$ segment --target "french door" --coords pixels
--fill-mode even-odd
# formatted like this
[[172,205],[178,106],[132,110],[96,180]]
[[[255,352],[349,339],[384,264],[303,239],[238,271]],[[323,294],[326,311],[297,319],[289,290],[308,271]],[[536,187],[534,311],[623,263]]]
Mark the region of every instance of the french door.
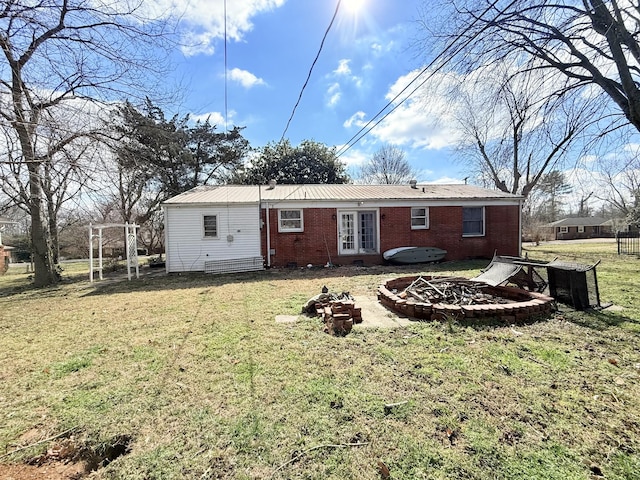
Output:
[[339,219],[340,219],[338,236],[339,244],[339,254],[344,255],[374,253],[378,253],[378,242],[377,211],[373,210],[365,211],[343,211],[339,212]]

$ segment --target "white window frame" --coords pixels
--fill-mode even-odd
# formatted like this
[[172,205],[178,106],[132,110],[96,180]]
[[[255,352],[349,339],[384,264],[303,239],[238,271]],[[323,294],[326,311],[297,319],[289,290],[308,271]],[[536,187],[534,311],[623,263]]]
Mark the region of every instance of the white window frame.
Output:
[[[371,255],[380,253],[380,217],[378,209],[356,209],[352,210],[337,210],[338,224],[338,255]],[[368,225],[373,236],[369,238],[375,243],[375,248],[363,248],[362,243],[363,239],[362,220],[362,214],[373,214],[373,223]]]
[[[429,229],[429,207],[411,207],[411,229],[414,230],[425,229]],[[424,210],[424,215],[416,215],[413,213],[417,210]],[[423,220],[423,225],[415,225],[413,220]]]
[[[283,233],[292,232],[304,232],[304,217],[303,209],[293,208],[289,209],[278,209],[278,231]],[[299,212],[299,219],[282,218],[282,212]],[[291,222],[294,221],[299,221],[299,226],[295,227],[285,225],[283,222]]]
[[580,233],[584,233],[585,231],[585,226],[583,225],[577,227],[577,232]]
[[568,233],[568,226],[560,226],[559,229],[559,233],[564,234]]
[[[485,236],[486,232],[486,228],[485,207],[483,206],[470,206],[468,207],[463,207],[463,213],[462,218],[463,216],[462,235],[464,237],[480,237]],[[464,217],[464,213],[465,209],[481,209],[481,221],[482,225],[481,232],[477,232],[465,233],[464,228],[464,224],[465,222]]]
[[[219,232],[218,225],[218,215],[213,214],[213,215],[204,214],[202,217],[203,238],[206,239],[215,239],[219,238],[218,236]],[[213,235],[208,234],[207,232],[206,223],[206,219],[209,217],[213,217],[215,220],[215,234]]]

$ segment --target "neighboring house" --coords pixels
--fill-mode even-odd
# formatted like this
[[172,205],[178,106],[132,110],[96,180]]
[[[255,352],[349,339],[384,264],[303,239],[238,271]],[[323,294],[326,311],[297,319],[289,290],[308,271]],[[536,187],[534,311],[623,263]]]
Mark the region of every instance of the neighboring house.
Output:
[[198,187],[163,202],[165,222],[166,268],[168,272],[199,271],[219,272],[253,270],[269,267],[340,265],[353,264],[371,265],[384,263],[382,252],[400,246],[431,246],[447,250],[446,260],[474,258],[491,258],[495,252],[502,255],[519,255],[521,244],[520,214],[522,197],[468,185],[273,185],[267,186],[239,186],[235,185]]
[[564,240],[607,237],[614,237],[613,222],[604,218],[598,217],[578,217],[576,218],[566,218],[546,225],[545,228],[551,232],[551,239],[558,240]]
[[0,274],[4,274],[6,271],[11,260],[11,252],[14,248],[7,246],[3,245],[2,236],[3,230],[5,225],[15,224],[16,222],[7,219],[3,217],[0,217]]

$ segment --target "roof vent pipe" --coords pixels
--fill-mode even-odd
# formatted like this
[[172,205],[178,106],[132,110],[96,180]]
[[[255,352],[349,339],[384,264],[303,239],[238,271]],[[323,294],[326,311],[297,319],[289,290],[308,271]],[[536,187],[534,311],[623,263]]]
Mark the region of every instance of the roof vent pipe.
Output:
[[410,183],[411,188],[416,189],[417,189],[417,180],[410,180],[409,185]]
[[268,184],[268,188],[269,190],[273,190],[276,186],[276,180],[270,180]]

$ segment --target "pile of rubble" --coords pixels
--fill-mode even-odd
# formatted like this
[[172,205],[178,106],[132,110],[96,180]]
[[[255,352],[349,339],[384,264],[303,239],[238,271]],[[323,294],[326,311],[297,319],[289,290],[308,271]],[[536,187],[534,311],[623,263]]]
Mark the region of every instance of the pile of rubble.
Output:
[[302,310],[305,314],[315,315],[321,318],[325,326],[324,331],[334,336],[346,336],[351,330],[354,324],[362,323],[361,309],[356,307],[353,297],[347,292],[343,292],[339,294],[330,293],[323,290],[323,293],[313,297],[306,303]]
[[458,277],[451,277],[433,278],[427,279],[421,276],[417,278],[401,292],[395,292],[401,299],[413,298],[419,301],[432,304],[467,305],[498,304],[502,304],[513,303],[513,301],[497,295],[493,295],[487,291],[488,284],[476,282]]

